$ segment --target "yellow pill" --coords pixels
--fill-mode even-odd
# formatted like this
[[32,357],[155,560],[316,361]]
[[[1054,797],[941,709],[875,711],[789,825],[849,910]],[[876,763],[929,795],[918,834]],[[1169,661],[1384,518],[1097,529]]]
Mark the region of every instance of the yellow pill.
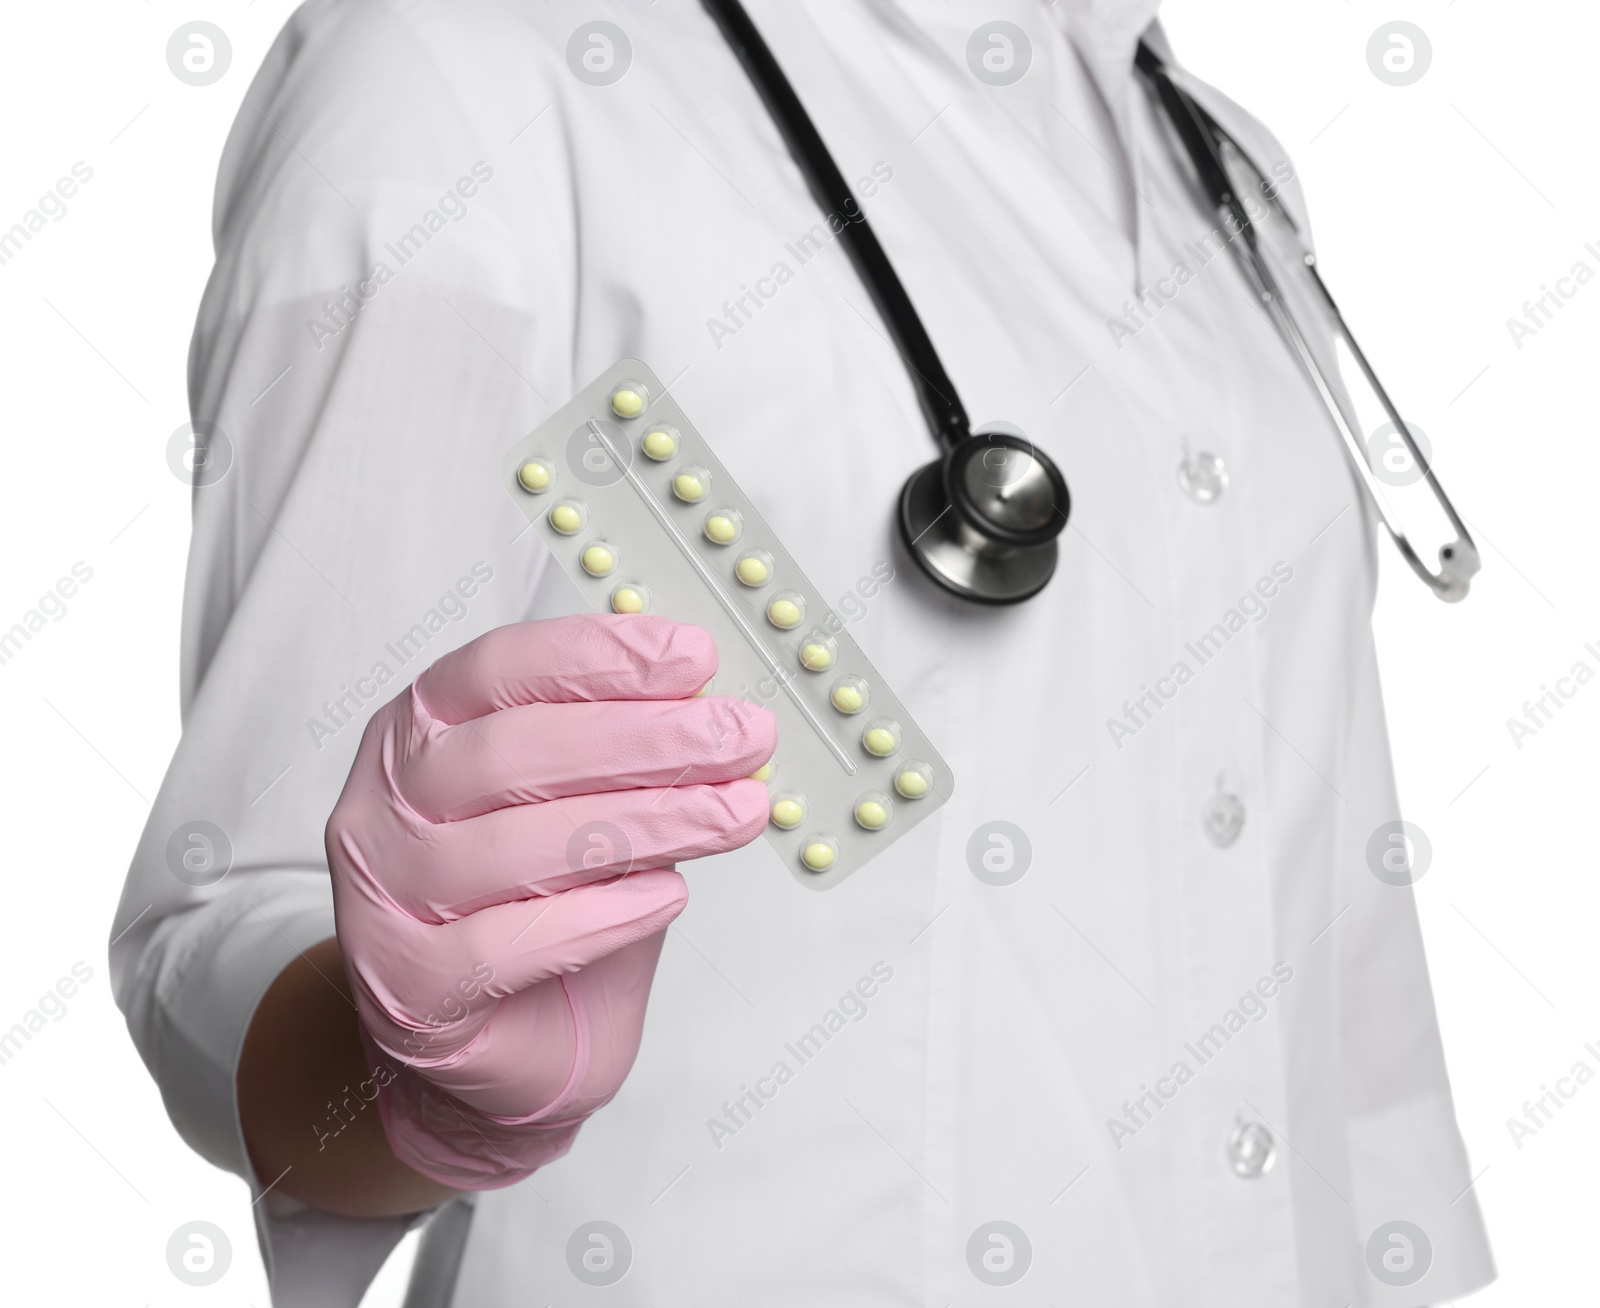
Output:
[[707,519],[704,530],[707,537],[715,543],[728,543],[736,539],[739,533],[738,524],[730,517],[723,515],[715,515]]
[[617,590],[612,597],[612,604],[614,611],[620,614],[636,614],[642,612],[645,606],[643,597],[638,590],[630,587],[624,587]]
[[551,510],[549,517],[550,523],[554,529],[564,534],[572,534],[579,530],[582,524],[582,516],[576,508],[570,505],[559,505]]
[[750,778],[764,783],[770,781],[773,774],[773,766],[770,760],[750,774]]
[[636,417],[643,409],[645,401],[640,391],[628,386],[622,386],[612,393],[610,402],[613,409],[619,416],[626,418]]
[[773,824],[783,829],[792,829],[804,819],[805,813],[804,806],[794,799],[781,799],[772,804],[771,817]]
[[832,846],[822,841],[815,841],[806,846],[802,854],[802,860],[806,867],[814,871],[824,871],[830,868],[836,860],[836,854]]
[[831,698],[834,707],[843,713],[857,713],[863,707],[864,701],[860,690],[850,685],[842,685],[834,689]]
[[831,666],[834,658],[833,651],[826,645],[819,643],[808,643],[802,647],[799,657],[805,667],[813,671],[823,671]]
[[881,757],[891,754],[895,751],[897,743],[894,732],[882,727],[876,727],[868,730],[865,734],[863,740],[864,747],[873,755]]
[[864,828],[871,830],[878,830],[884,827],[889,819],[889,812],[883,804],[875,800],[862,800],[855,809],[856,820]]
[[895,788],[902,796],[912,799],[921,798],[927,794],[930,784],[928,778],[922,773],[913,769],[904,769],[895,777]]
[[646,434],[642,442],[643,452],[655,461],[663,461],[673,456],[677,450],[677,442],[671,433],[657,428]]
[[714,678],[713,678],[696,691],[693,697],[704,697],[710,692],[714,684]]
[[523,464],[518,471],[518,481],[524,489],[536,493],[546,490],[551,482],[550,469],[545,465],[535,461],[530,461]]
[[772,602],[767,611],[769,619],[778,627],[786,629],[791,628],[798,624],[802,616],[800,608],[794,601],[786,599],[777,599]]
[[674,493],[679,499],[689,502],[696,502],[703,498],[706,492],[704,484],[698,476],[690,473],[680,473],[674,477],[673,486]]
[[747,585],[762,585],[770,579],[770,569],[764,560],[755,556],[748,556],[739,560],[736,571],[740,580]]
[[615,568],[616,560],[613,551],[605,545],[595,544],[586,548],[581,557],[581,563],[585,571],[594,576],[606,576]]

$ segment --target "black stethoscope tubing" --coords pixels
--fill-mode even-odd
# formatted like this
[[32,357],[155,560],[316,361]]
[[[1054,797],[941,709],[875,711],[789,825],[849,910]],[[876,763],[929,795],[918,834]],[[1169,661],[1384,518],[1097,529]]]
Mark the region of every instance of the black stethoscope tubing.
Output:
[[836,216],[842,223],[848,253],[912,373],[921,406],[935,437],[946,451],[970,434],[969,418],[910,297],[849,186],[780,65],[738,0],[704,0],[704,4],[740,61],[806,179],[814,197],[826,214]]

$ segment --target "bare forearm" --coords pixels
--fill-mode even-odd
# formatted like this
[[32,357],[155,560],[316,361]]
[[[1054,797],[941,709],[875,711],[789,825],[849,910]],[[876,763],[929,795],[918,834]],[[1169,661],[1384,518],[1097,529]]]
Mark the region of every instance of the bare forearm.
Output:
[[244,1136],[259,1177],[276,1189],[331,1213],[355,1216],[389,1216],[426,1210],[458,1193],[410,1169],[393,1156],[378,1117],[375,1070],[368,1066],[337,940],[329,939],[307,951],[280,974],[263,998],[246,1035],[239,1068],[237,1091]]

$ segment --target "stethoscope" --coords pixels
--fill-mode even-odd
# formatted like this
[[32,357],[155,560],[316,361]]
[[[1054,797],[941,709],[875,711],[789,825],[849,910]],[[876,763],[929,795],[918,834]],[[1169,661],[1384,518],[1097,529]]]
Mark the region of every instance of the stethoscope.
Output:
[[[1068,523],[1071,502],[1066,480],[1052,459],[1009,423],[975,430],[902,283],[800,100],[739,0],[703,0],[771,114],[819,204],[838,220],[847,249],[912,377],[914,388],[941,454],[910,477],[900,495],[897,518],[901,536],[910,554],[935,583],[963,599],[998,605],[1018,603],[1038,593],[1052,577],[1058,561],[1058,536]],[[1481,563],[1473,540],[1344,321],[1278,192],[1235,138],[1173,80],[1159,57],[1140,41],[1135,66],[1158,96],[1256,295],[1323,402],[1353,464],[1403,557],[1441,600],[1463,599]],[[1338,380],[1322,367],[1289,307],[1261,247],[1255,217],[1229,180],[1228,153],[1250,171],[1267,207],[1284,225],[1314,291],[1456,535],[1440,548],[1437,572],[1425,565],[1394,514],[1346,408]]]

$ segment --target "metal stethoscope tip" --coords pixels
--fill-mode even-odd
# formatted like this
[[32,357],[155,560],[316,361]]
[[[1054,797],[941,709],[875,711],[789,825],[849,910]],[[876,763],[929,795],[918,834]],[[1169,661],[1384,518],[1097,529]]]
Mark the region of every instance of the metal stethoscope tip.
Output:
[[1058,557],[1057,537],[1067,524],[1071,499],[1064,479],[1054,462],[1013,426],[998,423],[959,439],[939,459],[916,471],[902,490],[898,518],[902,539],[919,566],[941,587],[965,599],[988,604],[1015,604],[1039,592],[1053,575]]

